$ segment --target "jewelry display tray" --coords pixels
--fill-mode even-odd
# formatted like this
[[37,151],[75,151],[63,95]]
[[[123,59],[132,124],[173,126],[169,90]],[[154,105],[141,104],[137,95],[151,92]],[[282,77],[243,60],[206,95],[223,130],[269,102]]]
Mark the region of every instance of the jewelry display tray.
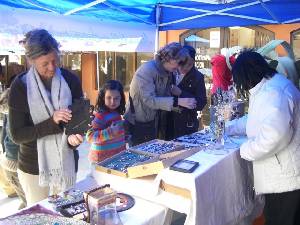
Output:
[[[129,178],[136,178],[150,175],[157,174],[163,169],[168,167],[177,161],[177,160],[186,158],[192,155],[200,150],[199,148],[192,148],[184,149],[184,145],[176,143],[170,141],[166,141],[155,139],[154,140],[137,145],[132,147],[105,160],[101,162],[96,165],[96,170],[107,173]],[[125,161],[117,161],[121,158],[126,154],[137,156],[135,159],[143,158],[140,162],[139,160],[134,161],[132,164],[128,163],[129,166],[122,169],[118,169],[114,168],[117,167]],[[155,151],[148,146],[158,147],[160,154],[155,153]],[[165,151],[159,146],[163,146],[169,149]],[[115,167],[111,166],[115,163],[116,165]]]

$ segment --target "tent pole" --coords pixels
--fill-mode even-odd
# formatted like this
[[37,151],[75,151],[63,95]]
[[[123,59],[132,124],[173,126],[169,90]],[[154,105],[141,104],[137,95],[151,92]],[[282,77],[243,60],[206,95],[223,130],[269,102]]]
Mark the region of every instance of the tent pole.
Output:
[[276,16],[274,14],[266,5],[264,2],[265,1],[259,0],[261,4],[261,5],[273,19],[279,23],[280,23],[280,22]]
[[[204,12],[204,14],[196,15],[184,18],[185,19],[180,19],[164,23],[161,23],[160,26],[164,26],[176,23],[178,23],[182,22],[212,15],[221,15],[234,17],[247,19],[260,21],[270,23],[278,23],[278,21],[276,20],[272,20],[254,17],[230,13],[227,13],[227,11],[238,9],[260,4],[260,1],[255,1],[257,2],[253,2],[236,6],[235,7],[225,8],[217,11],[213,11],[195,8],[191,8],[178,6],[163,4],[160,5],[163,7],[178,9],[181,9],[191,11],[200,12]],[[264,0],[264,2],[271,1],[269,0]]]
[[153,23],[146,20],[134,14],[129,12],[114,5],[110,3],[104,1],[103,4],[113,9],[127,14],[135,18],[136,18],[141,21],[147,24],[154,25]]
[[[97,49],[96,60],[96,68],[97,82],[97,89],[99,92],[100,88],[100,80],[99,65],[99,52]],[[106,56],[105,59],[106,61]]]
[[159,49],[159,32],[160,16],[160,4],[157,4],[156,7],[156,27],[155,42],[155,52],[156,54]]
[[94,1],[89,3],[73,9],[68,11],[63,14],[66,15],[70,15],[85,9],[91,8],[91,7],[101,3],[107,0],[96,0]]
[[34,2],[30,0],[23,0],[24,2],[34,6],[45,10],[51,12],[58,14],[59,14],[59,13],[49,8],[42,6],[37,3]]

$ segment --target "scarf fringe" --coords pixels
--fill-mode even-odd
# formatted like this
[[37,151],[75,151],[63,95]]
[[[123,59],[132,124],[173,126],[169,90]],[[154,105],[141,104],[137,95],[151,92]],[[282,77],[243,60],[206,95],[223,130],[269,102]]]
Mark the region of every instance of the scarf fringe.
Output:
[[62,175],[61,172],[63,172],[59,169],[51,169],[53,170],[47,172],[45,171],[40,171],[39,174],[39,185],[42,186],[46,187],[49,186],[50,188],[50,195],[57,194],[70,188],[76,183],[76,173],[72,174],[66,174]]
[[[57,189],[59,193],[70,187],[76,182],[75,163],[73,153],[70,149],[67,143],[67,137],[62,131],[62,133],[49,135],[37,139],[38,162],[40,174],[39,177],[39,184],[42,186],[50,186],[50,193]],[[51,91],[48,91],[45,87],[39,75],[34,67],[31,67],[26,75],[27,93],[30,114],[34,123],[37,124],[48,119],[52,116],[55,110],[66,108],[72,104],[72,93],[67,83],[61,74],[60,70],[57,67],[56,74],[52,77]]]

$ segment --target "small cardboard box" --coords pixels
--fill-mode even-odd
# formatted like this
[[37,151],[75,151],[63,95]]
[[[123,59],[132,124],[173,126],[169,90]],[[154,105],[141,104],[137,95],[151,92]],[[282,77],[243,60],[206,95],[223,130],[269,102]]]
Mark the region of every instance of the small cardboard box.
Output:
[[[134,178],[157,174],[163,169],[168,167],[177,161],[177,160],[186,158],[200,150],[199,148],[182,149],[185,147],[176,143],[174,143],[160,140],[155,140],[144,143],[140,145],[135,146],[108,159],[104,161],[97,164],[96,170],[124,177],[130,178]],[[123,171],[106,167],[110,162],[112,162],[123,154],[135,154],[149,157],[149,159],[141,162],[137,161],[133,165],[126,168],[126,171]],[[171,147],[170,150],[163,154],[156,154],[150,150],[151,151],[144,151],[142,147],[143,147],[154,143],[169,144],[166,146]]]

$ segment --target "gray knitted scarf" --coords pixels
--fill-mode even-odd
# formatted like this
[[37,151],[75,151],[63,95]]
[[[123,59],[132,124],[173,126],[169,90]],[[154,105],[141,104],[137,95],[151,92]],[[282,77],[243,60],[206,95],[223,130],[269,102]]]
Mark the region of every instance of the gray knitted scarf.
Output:
[[[42,186],[50,186],[50,194],[55,194],[56,192],[63,191],[73,185],[76,181],[75,164],[73,152],[69,147],[67,143],[67,136],[63,133],[49,135],[37,139],[38,162],[39,166],[39,184]],[[38,124],[52,117],[55,110],[67,108],[72,102],[72,97],[70,89],[68,85],[61,74],[60,69],[56,69],[56,73],[52,79],[51,92],[46,89],[36,69],[32,65],[26,76],[27,90],[27,94],[30,113],[34,124]]]

